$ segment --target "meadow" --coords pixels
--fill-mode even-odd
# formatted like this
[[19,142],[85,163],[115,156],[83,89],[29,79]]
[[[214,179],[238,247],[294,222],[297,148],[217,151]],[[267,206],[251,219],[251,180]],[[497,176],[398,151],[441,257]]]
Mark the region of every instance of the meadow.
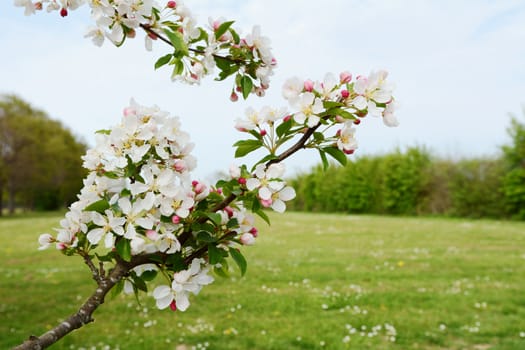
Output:
[[[133,296],[121,295],[111,298],[94,314],[95,322],[67,336],[50,348],[96,350],[125,349],[171,349],[175,350],[206,349],[357,349],[392,350],[421,349],[514,350],[525,349],[525,222],[515,222],[437,218],[422,218],[296,213],[272,216],[272,226],[260,223],[260,234],[256,245],[244,248],[249,264],[247,273],[242,279],[236,270],[229,280],[217,277],[215,283],[204,288],[186,312],[158,311],[151,298],[144,295],[137,301]],[[61,215],[51,214],[0,219],[0,349],[7,349],[19,343],[31,334],[41,334],[74,311],[96,286],[80,258],[64,256],[53,250],[38,251],[37,236],[57,226]]]

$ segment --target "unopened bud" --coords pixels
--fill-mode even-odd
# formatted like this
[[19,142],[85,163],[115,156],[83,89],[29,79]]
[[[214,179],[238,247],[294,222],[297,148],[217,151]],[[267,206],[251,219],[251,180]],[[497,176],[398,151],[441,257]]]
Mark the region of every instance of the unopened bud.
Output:
[[173,8],[172,9],[176,7],[177,5],[175,1],[168,1],[166,6],[169,8]]
[[308,79],[309,80],[304,81],[304,90],[308,92],[312,92],[313,90],[314,85],[313,81],[312,81]]
[[39,2],[34,3],[34,6],[35,10],[42,10],[43,4],[42,6],[42,2],[39,1]]
[[362,122],[361,121],[360,119],[355,119],[353,122],[353,124],[358,125]]
[[180,217],[176,215],[172,216],[171,220],[173,224],[179,224],[180,222]]
[[230,100],[233,102],[237,102],[239,98],[237,94],[236,95],[235,91],[232,91],[231,95],[230,96]]
[[132,27],[126,34],[127,37],[132,39],[133,38],[137,37],[136,36],[136,32]]
[[342,98],[346,99],[347,97],[348,99],[349,94],[350,93],[346,90],[342,90],[341,93]]
[[173,311],[177,311],[177,308],[175,300],[173,300],[170,304],[170,309]]
[[68,15],[68,11],[67,9],[63,7],[64,8],[61,8],[60,12],[60,16],[65,17]]
[[352,74],[350,72],[346,71],[345,71],[341,73],[340,74],[340,83],[343,84],[350,82],[352,79]]
[[341,123],[345,122],[345,120],[342,116],[336,115],[335,120],[336,123]]
[[246,183],[246,179],[242,177],[239,177],[241,178],[237,178],[239,179],[237,180],[240,185],[245,185]]
[[256,238],[258,235],[258,231],[256,227],[252,227],[249,232],[250,233]]
[[343,150],[344,153],[348,155],[350,155],[354,153],[356,151],[352,149],[350,150],[345,150],[347,149]]
[[257,87],[255,90],[255,94],[259,97],[263,97],[265,94],[265,90],[262,88],[261,87]]
[[267,131],[263,129],[263,130],[260,131],[260,135],[263,136],[265,136],[267,133]]
[[292,115],[288,115],[283,118],[283,122],[288,122],[292,117]]

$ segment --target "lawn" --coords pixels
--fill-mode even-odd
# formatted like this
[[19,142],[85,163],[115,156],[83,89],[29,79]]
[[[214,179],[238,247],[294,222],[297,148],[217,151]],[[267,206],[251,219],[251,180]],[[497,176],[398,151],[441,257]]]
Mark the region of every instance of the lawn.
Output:
[[[109,299],[95,314],[95,322],[61,340],[51,349],[177,349],[284,349],[449,349],[496,350],[525,349],[525,223],[498,221],[432,218],[411,218],[293,213],[272,216],[273,226],[260,225],[260,235],[256,245],[245,249],[249,265],[247,275],[241,279],[235,270],[230,281],[216,276],[216,283],[204,288],[186,312],[158,311],[151,297],[141,296],[139,305],[133,296],[120,295]],[[37,251],[37,236],[58,225],[58,215],[0,218],[0,349],[11,348],[32,334],[40,334],[74,311],[96,286],[79,258],[63,256],[54,250]]]

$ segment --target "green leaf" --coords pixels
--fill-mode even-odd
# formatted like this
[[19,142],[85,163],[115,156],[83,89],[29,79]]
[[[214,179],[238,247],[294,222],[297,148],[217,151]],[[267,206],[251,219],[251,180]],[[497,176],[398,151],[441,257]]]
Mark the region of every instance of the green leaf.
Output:
[[239,44],[240,42],[240,38],[238,34],[234,29],[230,28],[229,30],[232,35],[233,39],[235,44]]
[[260,217],[269,225],[271,224],[270,219],[265,212],[261,209],[257,210],[253,212]]
[[208,244],[208,251],[209,263],[212,265],[223,262],[224,258],[227,254],[223,249],[219,248],[213,244]]
[[340,108],[335,108],[333,109],[328,110],[322,115],[331,115],[335,116],[337,115],[344,118],[344,119],[355,120],[356,118],[353,114],[347,111]]
[[230,229],[235,228],[239,226],[239,223],[237,218],[231,218],[227,223],[227,225],[226,225],[228,229]]
[[94,133],[99,134],[110,135],[111,131],[112,130],[106,129],[100,129],[102,130],[98,130]]
[[276,131],[278,137],[282,137],[284,135],[288,133],[291,128],[293,124],[293,118],[290,118],[290,119],[286,121],[281,123],[277,128]]
[[315,141],[320,142],[324,140],[324,134],[320,132],[314,132],[313,136]]
[[116,249],[119,254],[123,260],[129,262],[131,259],[131,251],[130,240],[123,238],[119,239],[116,244]]
[[110,294],[112,298],[114,298],[120,294],[123,290],[124,286],[124,281],[122,278],[111,290]]
[[348,160],[346,154],[338,148],[336,147],[327,147],[323,148],[323,150],[335,159],[342,165],[346,165]]
[[241,277],[242,275],[243,277],[246,272],[247,268],[247,264],[246,260],[240,251],[234,248],[230,247],[229,250],[231,256],[238,266],[241,272]]
[[234,22],[235,21],[227,21],[229,22],[224,22],[218,27],[216,32],[215,33],[215,37],[217,40],[224,34],[225,34]]
[[345,106],[345,104],[340,102],[330,101],[323,101],[323,106],[325,109],[329,109],[334,108],[341,107]]
[[323,150],[319,149],[319,151],[323,166],[323,169],[325,172],[329,165],[325,152]]
[[167,29],[163,29],[164,33],[168,36],[168,38],[175,49],[175,50],[180,52],[184,55],[188,55],[188,48],[181,33],[177,31],[175,32],[172,31]]
[[206,231],[199,231],[196,236],[197,240],[208,243],[212,243],[217,241],[217,240],[210,232]]
[[233,146],[238,148],[237,149],[235,153],[235,157],[241,157],[260,148],[263,144],[262,141],[258,140],[241,140],[236,142]]
[[223,260],[220,267],[215,266],[214,268],[214,272],[219,276],[224,278],[228,278],[229,276],[229,270],[228,265],[226,260]]
[[219,56],[214,56],[214,59],[217,66],[220,70],[226,72],[230,72],[232,63],[231,62],[231,61],[223,57]]
[[109,202],[107,201],[108,200],[102,199],[89,205],[83,210],[88,211],[93,211],[103,214],[106,209],[110,208]]
[[147,292],[147,286],[143,279],[142,278],[135,275],[132,275],[133,283],[136,288],[144,292]]
[[153,270],[146,270],[144,271],[143,271],[140,277],[145,281],[152,281],[157,276],[158,272],[159,271]]
[[253,86],[253,82],[251,78],[249,76],[245,75],[241,78],[240,84],[244,100],[245,99],[247,99],[252,90]]
[[222,218],[220,214],[216,213],[208,213],[207,215],[209,219],[213,220],[212,221],[216,226],[220,226],[222,222]]
[[177,59],[173,64],[174,64],[172,75],[171,77],[173,78],[177,76],[182,74],[184,70],[184,64],[181,59]]
[[169,63],[170,59],[171,60],[173,56],[170,52],[170,54],[165,55],[161,57],[156,61],[155,65],[155,69],[157,69]]

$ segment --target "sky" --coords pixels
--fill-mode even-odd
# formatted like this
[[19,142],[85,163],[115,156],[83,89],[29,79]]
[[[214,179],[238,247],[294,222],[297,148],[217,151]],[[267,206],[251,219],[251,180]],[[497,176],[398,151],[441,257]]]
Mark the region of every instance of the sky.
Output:
[[[153,70],[155,60],[170,50],[161,43],[156,43],[153,53],[145,51],[141,35],[117,49],[107,41],[101,49],[83,37],[91,23],[88,6],[72,12],[65,18],[43,11],[28,17],[9,0],[0,2],[0,93],[14,93],[65,125],[90,145],[94,144],[94,131],[119,123],[123,109],[132,97],[143,105],[156,105],[181,118],[183,129],[189,133],[196,146],[193,154],[199,159],[195,177],[208,178],[242,161],[234,159],[232,144],[242,136],[233,127],[235,119],[243,116],[246,107],[287,106],[281,95],[281,86],[288,77],[296,76],[320,81],[327,72],[337,73],[347,70],[356,75],[366,75],[375,70],[386,69],[395,85],[394,95],[400,106],[397,116],[400,122],[398,128],[388,128],[377,118],[369,117],[357,129],[359,148],[355,156],[385,153],[397,148],[424,146],[439,156],[455,158],[498,155],[500,146],[509,141],[506,132],[512,114],[525,121],[522,107],[525,103],[525,1],[453,0],[329,0],[325,1],[275,0],[185,0],[201,24],[205,25],[210,17],[223,17],[236,21],[234,27],[247,34],[254,25],[260,25],[263,34],[271,39],[278,66],[267,95],[233,103],[228,100],[231,82],[215,82],[210,76],[198,87],[170,81],[168,70]],[[306,151],[287,162],[288,174],[305,171],[319,162],[317,152]]]

